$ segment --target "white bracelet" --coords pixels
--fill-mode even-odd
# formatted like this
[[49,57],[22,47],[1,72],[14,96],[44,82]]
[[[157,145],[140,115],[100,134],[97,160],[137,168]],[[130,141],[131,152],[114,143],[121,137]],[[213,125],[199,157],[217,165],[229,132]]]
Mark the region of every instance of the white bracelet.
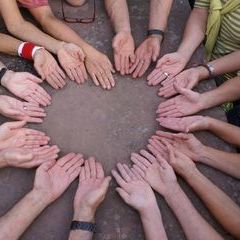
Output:
[[44,47],[35,46],[32,51],[32,58],[34,58],[34,54],[35,54],[37,50],[42,49],[44,49]]
[[18,50],[18,56],[22,57],[22,51],[24,46],[26,42],[23,42],[19,45]]

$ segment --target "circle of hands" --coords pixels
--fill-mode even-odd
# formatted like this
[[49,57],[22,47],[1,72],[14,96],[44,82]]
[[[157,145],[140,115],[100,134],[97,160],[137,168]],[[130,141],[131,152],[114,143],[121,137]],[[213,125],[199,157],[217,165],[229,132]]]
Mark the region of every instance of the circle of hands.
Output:
[[[41,78],[36,77],[29,73],[8,71],[2,79],[2,85],[21,100],[4,95],[0,96],[0,111],[2,115],[19,121],[6,123],[0,126],[0,150],[1,167],[37,168],[33,190],[49,204],[58,198],[76,178],[80,179],[74,200],[75,218],[83,214],[83,209],[94,218],[95,212],[105,197],[111,180],[111,176],[105,176],[102,164],[91,157],[85,160],[82,154],[70,153],[57,160],[60,149],[56,146],[48,146],[50,138],[40,131],[29,129],[24,127],[27,122],[41,123],[46,114],[43,108],[51,104],[51,97],[39,84],[45,80],[55,89],[64,88],[66,75],[73,81],[81,84],[88,80],[88,73],[96,86],[100,86],[104,89],[110,89],[115,86],[115,81],[112,75],[115,71],[108,57],[91,47],[84,52],[78,46],[68,43],[63,43],[57,54],[58,60],[65,73],[60,67],[55,59],[44,49],[38,50],[34,56],[34,66]],[[147,150],[142,150],[138,153],[131,153],[132,166],[119,163],[111,172],[118,185],[116,190],[125,202],[143,214],[157,202],[152,189],[156,190],[164,196],[179,189],[175,172],[183,176],[186,171],[191,172],[195,170],[199,154],[205,146],[193,135],[188,133],[204,128],[207,124],[205,118],[201,116],[184,117],[193,114],[204,108],[204,100],[200,94],[191,90],[199,82],[200,76],[195,67],[182,71],[186,65],[186,61],[178,52],[165,55],[159,59],[154,70],[147,76],[148,86],[161,85],[158,96],[165,97],[174,97],[160,104],[157,111],[160,117],[156,119],[163,127],[184,133],[175,134],[159,131],[149,139]],[[136,48],[131,33],[127,32],[119,32],[113,39],[114,60],[116,69],[123,75],[131,74],[133,78],[141,77],[147,70],[152,62],[156,61],[160,54],[161,44],[159,39],[155,37],[149,37]]]

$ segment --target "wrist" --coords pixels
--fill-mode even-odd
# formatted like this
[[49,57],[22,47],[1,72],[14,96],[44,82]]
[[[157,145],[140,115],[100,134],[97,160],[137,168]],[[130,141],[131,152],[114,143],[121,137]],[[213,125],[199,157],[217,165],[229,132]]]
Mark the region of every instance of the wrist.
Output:
[[95,214],[96,210],[90,207],[81,206],[79,207],[74,209],[74,213],[73,220],[79,221],[94,222],[95,222]]
[[198,66],[197,68],[196,66],[196,70],[198,71],[199,76],[199,80],[203,80],[209,78],[209,71],[207,70],[208,69],[202,66]]
[[28,196],[31,200],[33,205],[37,205],[40,209],[44,209],[45,208],[51,203],[43,192],[40,191],[35,189],[31,189],[33,190],[28,194]]
[[177,51],[177,52],[181,57],[184,61],[185,63],[185,67],[189,61],[191,57],[191,55],[190,55],[188,50],[185,50],[180,47],[179,48]]
[[[2,150],[2,152],[0,147],[0,168],[4,168],[8,166],[8,164],[6,160],[4,150]],[[0,142],[0,144],[2,147],[2,142]]]
[[8,88],[8,85],[12,76],[14,73],[12,70],[7,70],[3,77],[2,77],[1,81],[1,85],[6,88]]
[[168,187],[168,190],[163,194],[162,195],[166,201],[167,202],[173,198],[175,198],[182,190],[179,184],[178,183],[177,181],[175,184],[170,187]]
[[155,201],[149,204],[143,208],[139,210],[139,212],[141,219],[150,219],[157,214],[158,216],[160,213],[160,211],[157,204],[156,199]]

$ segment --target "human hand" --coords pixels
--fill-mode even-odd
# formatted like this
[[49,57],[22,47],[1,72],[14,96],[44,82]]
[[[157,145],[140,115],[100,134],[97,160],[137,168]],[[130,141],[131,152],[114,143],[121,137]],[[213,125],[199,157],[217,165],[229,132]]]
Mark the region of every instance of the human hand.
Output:
[[130,73],[132,74],[133,78],[140,77],[145,73],[151,63],[151,61],[155,62],[157,59],[160,53],[160,41],[159,37],[156,37],[150,36],[142,42],[140,46],[136,49],[135,54],[135,60],[133,64],[130,69]]
[[135,154],[131,156],[131,159],[134,163],[133,167],[138,173],[144,177],[145,181],[147,181],[153,189],[160,193],[160,194],[164,196],[169,193],[169,191],[177,185],[177,181],[176,176],[172,168],[165,159],[164,159],[159,155],[156,156],[156,158],[145,150],[141,150],[139,154]]
[[87,80],[87,75],[84,63],[85,55],[80,47],[74,44],[70,43],[63,43],[61,48],[58,50],[57,55],[60,63],[70,79],[70,80],[75,81],[79,84],[85,82],[83,81]]
[[45,135],[45,133],[36,130],[25,128],[22,127],[27,123],[24,121],[18,121],[16,122],[9,122],[5,123],[0,126],[0,149],[13,148],[37,148],[48,143],[50,139],[49,137]]
[[153,85],[154,86],[160,83],[165,80],[165,84],[169,81],[184,69],[188,61],[179,53],[178,52],[174,52],[174,53],[167,54],[163,56],[163,57],[159,59],[155,68],[149,75],[147,78],[148,82],[149,85]]
[[182,88],[191,89],[195,86],[197,85],[200,80],[200,73],[198,70],[198,68],[191,68],[186,70],[185,70],[180,73],[170,80],[162,83],[162,85],[164,86],[160,87],[158,95],[162,97],[163,97],[167,98],[177,94],[178,93],[175,88],[174,85],[174,84]]
[[79,178],[79,184],[74,200],[74,219],[83,221],[91,221],[94,219],[95,213],[97,209],[104,199],[108,189],[110,181],[111,181],[111,177],[105,177],[103,168],[100,162],[96,162],[94,158],[90,158],[84,162],[84,166],[81,167]]
[[14,148],[10,148],[0,151],[0,166],[3,167],[10,167],[27,168],[31,168],[36,167],[47,161],[55,160],[56,159],[58,155],[59,149],[57,146],[45,146],[41,147],[32,149]]
[[51,101],[51,97],[41,86],[37,85],[42,82],[42,80],[29,73],[25,72],[19,72],[7,71],[5,75],[3,77],[1,82],[3,86],[16,96],[26,101],[31,102],[45,106],[50,105]]
[[174,168],[175,171],[183,177],[189,176],[195,172],[197,168],[196,167],[195,163],[187,156],[174,147],[167,143],[167,146],[169,154],[169,161],[170,165]]
[[119,173],[115,170],[112,170],[112,174],[120,187],[117,187],[116,190],[124,201],[129,205],[137,210],[140,214],[144,214],[145,212],[149,211],[149,208],[151,208],[156,205],[156,199],[154,194],[150,186],[146,183],[138,172],[132,169],[130,170],[128,166],[126,164],[122,164],[118,163],[117,166]]
[[161,117],[157,119],[157,120],[162,127],[170,129],[176,131],[188,133],[188,132],[192,132],[202,130],[204,130],[208,128],[208,118],[204,116],[190,116],[188,117],[179,118],[165,117]]
[[54,58],[47,50],[43,49],[38,49],[35,53],[33,57],[34,65],[34,67],[38,73],[41,77],[42,80],[46,80],[54,89],[64,88],[62,87],[66,84],[65,80],[66,76],[62,70],[59,66],[57,62]]
[[164,102],[159,105],[157,112],[158,113],[160,117],[181,117],[186,116],[197,113],[198,112],[204,109],[205,109],[205,104],[204,100],[201,95],[201,94],[188,89],[181,88],[174,84],[175,89],[182,95],[179,95]]
[[107,56],[101,53],[95,49],[91,47],[89,47],[89,48],[85,50],[86,54],[85,64],[87,70],[95,85],[97,86],[101,85],[103,89],[108,89],[108,90],[115,86],[115,82],[112,73],[116,73],[115,72],[111,63]]
[[167,143],[168,143],[173,146],[173,147],[179,151],[180,151],[195,161],[199,161],[202,155],[205,151],[205,145],[204,145],[192,134],[187,134],[181,133],[177,134],[169,133],[161,131],[156,131],[159,141],[161,141],[166,147]]
[[0,113],[6,117],[18,120],[23,120],[27,122],[29,122],[42,123],[43,121],[41,118],[46,116],[44,109],[40,108],[38,104],[33,103],[23,102],[11,97],[3,95],[1,95],[0,98]]
[[63,193],[76,178],[79,175],[81,167],[84,161],[81,154],[70,153],[60,159],[56,162],[55,160],[45,162],[37,169],[35,177],[34,186],[34,191],[38,192],[45,198],[48,203],[50,203],[54,201],[63,194]]
[[117,33],[113,39],[112,44],[112,46],[114,50],[114,56],[115,66],[117,71],[120,71],[121,75],[129,74],[129,71],[130,67],[134,61],[135,60],[134,49],[135,49],[134,42],[133,38],[130,32],[120,31],[122,32]]

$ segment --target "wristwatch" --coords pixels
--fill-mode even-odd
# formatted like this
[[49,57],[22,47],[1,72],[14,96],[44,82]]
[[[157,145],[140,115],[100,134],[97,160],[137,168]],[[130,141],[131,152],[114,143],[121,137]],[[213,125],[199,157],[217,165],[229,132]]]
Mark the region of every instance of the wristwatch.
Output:
[[96,224],[94,223],[89,222],[77,221],[72,221],[70,229],[73,230],[80,230],[92,232],[94,233],[96,229]]
[[209,78],[214,78],[216,76],[215,71],[215,69],[213,65],[209,63],[205,64],[201,64],[197,66],[201,66],[205,68],[206,68],[209,73]]

